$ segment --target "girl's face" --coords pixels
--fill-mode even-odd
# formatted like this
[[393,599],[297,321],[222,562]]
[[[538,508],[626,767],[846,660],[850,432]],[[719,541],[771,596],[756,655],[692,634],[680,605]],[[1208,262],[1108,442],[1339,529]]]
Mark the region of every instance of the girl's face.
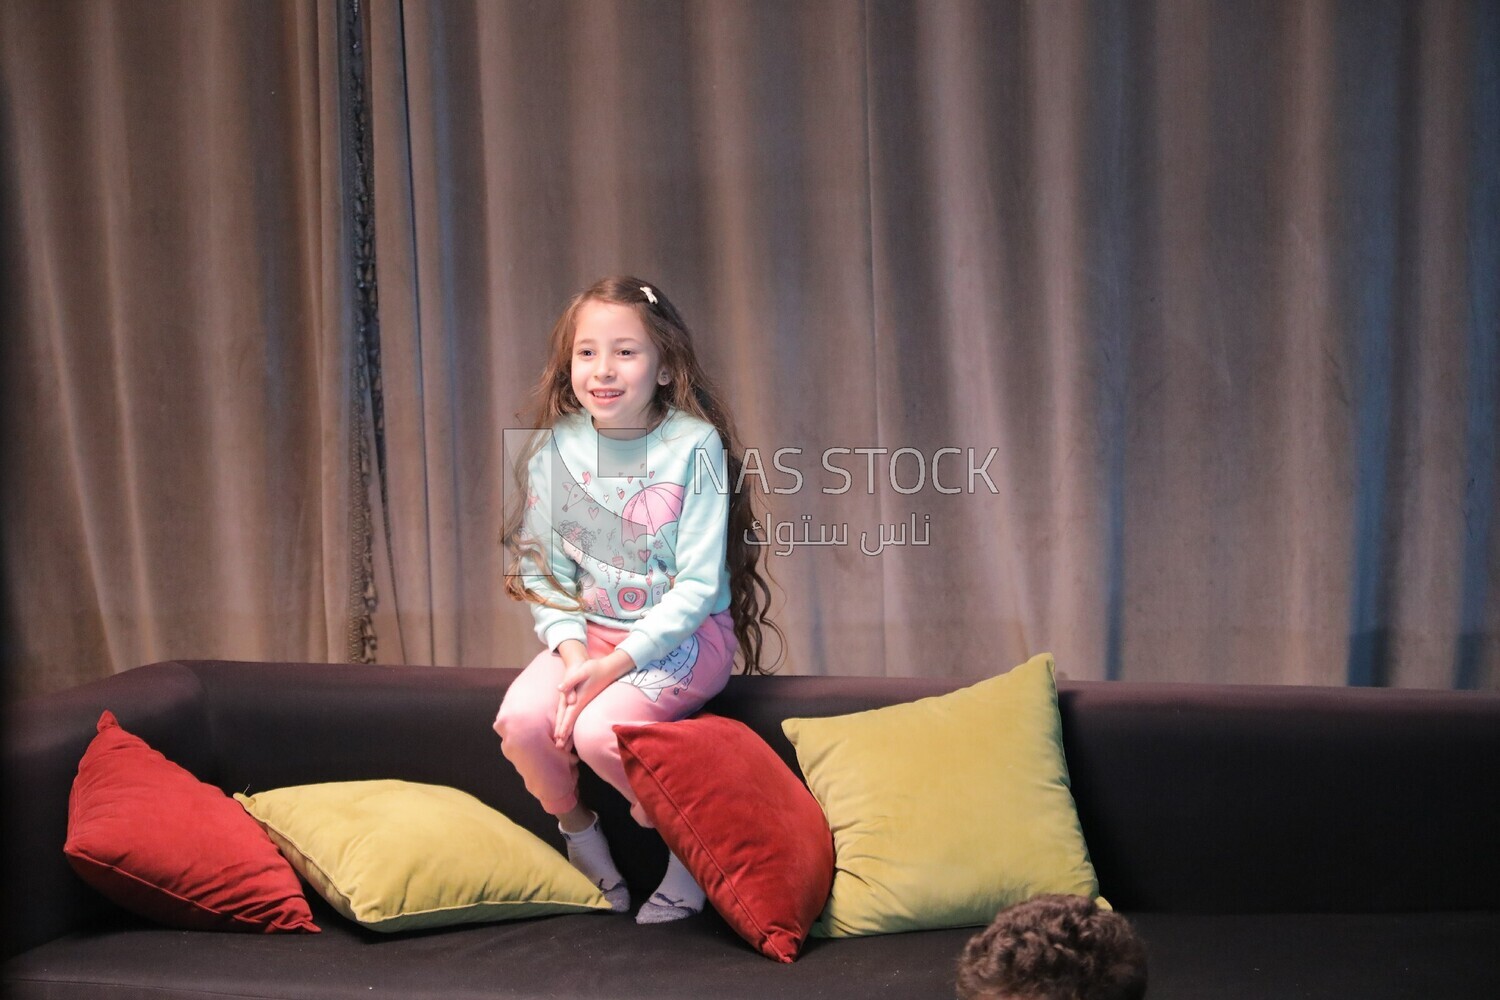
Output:
[[651,405],[661,374],[659,352],[635,309],[624,305],[591,300],[584,303],[577,313],[572,345],[571,384],[576,395],[599,429],[643,429],[648,426]]

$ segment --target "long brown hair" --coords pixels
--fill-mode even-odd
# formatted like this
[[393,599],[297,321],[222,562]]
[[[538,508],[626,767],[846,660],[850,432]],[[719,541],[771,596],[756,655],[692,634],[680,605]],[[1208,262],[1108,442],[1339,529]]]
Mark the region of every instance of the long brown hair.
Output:
[[[629,276],[604,278],[571,299],[550,333],[547,362],[532,396],[525,425],[538,431],[515,461],[516,495],[508,506],[501,540],[510,556],[504,588],[512,598],[557,607],[556,603],[525,587],[520,571],[521,560],[529,560],[560,593],[571,593],[552,573],[535,540],[524,533],[528,462],[547,440],[547,432],[560,418],[584,410],[571,385],[572,343],[578,312],[589,301],[631,306],[640,317],[660,356],[660,369],[671,375],[668,385],[657,385],[650,407],[651,427],[658,425],[672,407],[714,425],[725,448],[730,494],[726,559],[730,582],[730,611],[745,673],[771,673],[780,660],[768,666],[761,663],[766,629],[785,639],[779,627],[769,619],[770,587],[757,566],[760,549],[745,542],[754,525],[750,494],[741,485],[742,450],[720,390],[697,360],[688,326],[659,285]],[[566,610],[582,610],[582,603],[575,600]]]

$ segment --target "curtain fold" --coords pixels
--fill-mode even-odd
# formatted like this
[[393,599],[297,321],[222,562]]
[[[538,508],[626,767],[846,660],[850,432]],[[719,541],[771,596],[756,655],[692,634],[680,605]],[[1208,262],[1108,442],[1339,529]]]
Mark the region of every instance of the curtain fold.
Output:
[[167,657],[322,660],[347,658],[351,623],[351,513],[362,501],[353,483],[352,275],[341,142],[339,3],[54,3],[19,0],[0,7],[0,82],[7,167],[4,179],[4,420],[7,431],[3,553],[11,688],[24,692],[54,689]]

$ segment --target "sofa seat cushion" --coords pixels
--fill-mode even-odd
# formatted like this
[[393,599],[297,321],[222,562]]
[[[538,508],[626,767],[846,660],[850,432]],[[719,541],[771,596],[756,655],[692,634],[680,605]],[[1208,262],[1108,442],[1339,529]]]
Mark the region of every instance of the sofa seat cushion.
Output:
[[[543,995],[565,998],[768,1000],[811,996],[889,998],[953,996],[953,963],[972,930],[954,929],[836,940],[811,939],[794,965],[767,962],[711,912],[671,925],[642,929],[626,918],[567,916],[391,936],[363,930],[334,916],[318,898],[312,908],[324,931],[321,935],[252,936],[175,931],[135,921],[61,938],[16,957],[4,970],[10,998],[117,1000],[124,998],[319,1000],[353,997],[464,1000],[502,1000]],[[1235,916],[1129,914],[1149,948],[1151,1000],[1261,1000],[1265,997],[1480,1000],[1500,995],[1500,964],[1491,945],[1500,933],[1500,913]]]

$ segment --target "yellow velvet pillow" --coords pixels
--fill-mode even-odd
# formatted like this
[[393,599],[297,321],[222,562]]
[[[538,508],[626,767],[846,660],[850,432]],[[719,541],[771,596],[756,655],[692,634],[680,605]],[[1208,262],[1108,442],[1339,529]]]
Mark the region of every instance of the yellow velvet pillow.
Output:
[[263,827],[299,874],[342,915],[376,931],[399,931],[466,923],[498,921],[560,913],[610,909],[598,890],[556,850],[472,796],[453,788],[394,780],[375,780],[294,786],[236,798]]
[[795,747],[802,772],[828,819],[835,841],[835,875],[831,897],[812,933],[819,936],[839,937],[986,924],[1004,907],[1045,892],[1098,897],[1098,886],[1072,798],[1062,743],[1052,656],[1043,653],[1007,673],[949,694],[845,716],[785,720],[782,728]]

